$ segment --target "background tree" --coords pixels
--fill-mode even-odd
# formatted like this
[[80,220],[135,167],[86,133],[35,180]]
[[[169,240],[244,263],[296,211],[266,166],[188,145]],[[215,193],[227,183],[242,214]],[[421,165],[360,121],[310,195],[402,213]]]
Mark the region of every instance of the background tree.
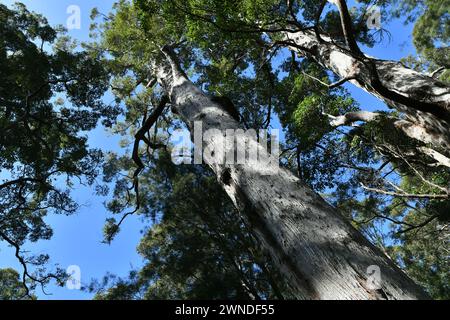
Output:
[[63,270],[48,271],[45,266],[49,259],[47,254],[27,255],[21,248],[27,241],[35,242],[41,239],[51,239],[53,229],[43,220],[48,213],[72,215],[79,206],[70,198],[69,191],[75,185],[74,178],[81,183],[93,184],[102,158],[101,150],[88,149],[86,136],[81,133],[95,128],[100,118],[106,126],[117,116],[117,109],[104,104],[101,99],[106,89],[109,75],[98,57],[92,56],[85,52],[75,50],[76,46],[61,30],[50,27],[43,16],[30,12],[20,3],[12,9],[0,4],[0,172],[0,240],[13,247],[15,255],[22,266],[21,277],[25,297],[38,284],[43,286],[54,278],[62,284],[65,277]]

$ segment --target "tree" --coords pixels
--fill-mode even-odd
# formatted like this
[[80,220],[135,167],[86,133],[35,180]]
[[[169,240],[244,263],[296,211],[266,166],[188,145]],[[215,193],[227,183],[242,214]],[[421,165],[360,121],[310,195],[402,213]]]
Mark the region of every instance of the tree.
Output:
[[[269,56],[281,48],[289,48],[296,54],[314,61],[335,74],[339,79],[331,83],[321,83],[330,88],[349,82],[358,86],[379,98],[389,106],[398,110],[403,116],[395,120],[395,126],[409,136],[422,142],[433,145],[437,149],[443,148],[448,150],[450,145],[448,128],[449,116],[448,106],[449,92],[446,84],[434,78],[405,67],[399,62],[381,60],[366,56],[359,48],[357,40],[373,46],[374,37],[368,33],[365,22],[370,1],[365,2],[353,18],[350,14],[345,1],[337,1],[337,12],[332,10],[324,14],[328,2],[303,1],[299,2],[289,1],[281,3],[274,1],[262,1],[255,4],[251,1],[192,1],[172,1],[168,2],[138,1],[147,12],[159,6],[164,17],[169,20],[173,29],[185,30],[186,34],[204,47],[210,45],[213,54],[205,53],[208,58],[217,54],[212,48],[215,48],[220,56],[223,48],[234,42],[241,40],[249,44],[263,46]],[[259,41],[254,41],[256,34]]]
[[449,63],[448,44],[449,36],[448,19],[446,16],[446,5],[445,1],[421,1],[419,5],[415,1],[405,0],[399,2],[392,11],[393,18],[404,18],[406,24],[414,21],[413,42],[418,52],[417,57],[409,56],[403,61],[419,72],[428,72],[428,74],[441,80],[448,82],[449,70],[448,72]]
[[[169,101],[176,112],[191,131],[194,129],[194,121],[201,120],[203,133],[210,129],[216,129],[217,135],[204,137],[203,147],[213,151],[210,157],[207,153],[204,159],[215,173],[218,179],[262,245],[269,253],[274,263],[286,279],[296,297],[311,298],[384,298],[389,296],[393,298],[417,298],[427,296],[381,253],[352,228],[339,213],[291,173],[283,169],[278,170],[277,164],[272,162],[265,168],[246,164],[229,166],[223,164],[224,154],[220,154],[220,137],[226,129],[238,129],[242,128],[230,114],[224,111],[223,107],[198,89],[187,77],[182,69],[173,46],[167,44],[177,40],[170,38],[171,24],[165,30],[159,6],[148,8],[143,12],[144,38],[152,37],[152,41],[143,48],[143,43],[130,36],[142,35],[142,30],[128,29],[128,25],[139,25],[139,20],[133,20],[136,14],[132,7],[122,1],[115,17],[108,17],[105,26],[104,39],[111,40],[112,47],[107,49],[115,53],[121,63],[123,58],[133,61],[131,50],[125,58],[115,49],[122,46],[131,47],[127,40],[132,38],[138,61],[145,61],[144,69],[149,70],[159,84],[163,104]],[[383,271],[385,279],[383,288],[378,291],[372,291],[366,286],[362,277],[369,265],[378,265]],[[159,114],[165,109],[161,106],[156,106],[152,114],[144,119],[144,128],[150,128]],[[134,151],[133,158],[138,165],[137,174],[144,168]],[[133,64],[131,70],[137,74],[141,73],[140,64]],[[265,156],[269,157],[255,140],[250,140]],[[267,168],[276,173],[267,178],[264,173]],[[135,187],[139,177],[135,174]],[[185,44],[183,52],[189,52]],[[398,286],[403,288],[402,292],[397,291]],[[137,135],[137,146],[141,136]],[[319,281],[325,277],[328,281]],[[150,87],[155,81],[150,81]],[[139,196],[137,203],[139,208]]]
[[40,239],[49,239],[52,235],[52,228],[43,220],[48,213],[72,215],[79,206],[70,198],[69,191],[74,184],[73,178],[79,179],[80,183],[93,184],[102,158],[101,150],[88,149],[87,138],[80,133],[95,128],[100,118],[107,124],[117,116],[117,109],[102,103],[101,98],[107,87],[108,73],[99,59],[81,51],[75,51],[76,45],[58,29],[51,28],[43,16],[30,12],[21,4],[17,4],[14,9],[9,9],[4,5],[0,5],[0,150],[1,154],[0,163],[1,178],[0,189],[0,240],[13,247],[15,255],[22,266],[21,278],[25,298],[36,285],[44,285],[54,278],[62,284],[66,274],[60,267],[53,271],[46,270],[45,266],[49,259],[48,255],[27,256],[23,251],[22,247],[26,241],[36,242]]
[[[372,299],[427,298],[426,294],[386,257],[391,257],[435,297],[447,297],[445,238],[448,228],[448,111],[445,104],[448,86],[432,78],[441,73],[422,75],[395,62],[382,61],[363,55],[358,43],[372,45],[376,42],[364,23],[367,6],[349,12],[344,1],[336,1],[336,7],[312,1],[277,3],[270,1],[135,1],[136,6],[120,0],[99,26],[100,41],[84,46],[86,56],[101,64],[112,77],[110,84],[118,102],[124,102],[124,121],[115,126],[114,131],[133,137],[131,157],[109,157],[104,165],[106,183],[117,179],[114,198],[108,205],[109,210],[122,216],[118,222],[112,217],[105,226],[106,241],[111,241],[128,215],[140,212],[151,216],[153,223],[139,249],[148,262],[140,272],[132,271],[128,279],[112,279],[112,287],[99,293],[98,298],[159,298],[176,297],[195,298],[208,296],[227,297],[367,298]],[[226,129],[268,128],[277,114],[286,130],[286,144],[282,150],[281,170],[274,161],[264,165],[224,165],[221,140]],[[174,129],[185,126],[194,134],[195,120],[202,123],[202,131],[217,130],[206,137],[203,145],[205,161],[210,169],[173,167],[164,148],[169,147],[168,137]],[[351,80],[396,108],[397,112],[364,112],[339,85]],[[415,43],[430,50],[419,50],[434,65],[441,62],[435,42],[427,40]],[[383,284],[374,289],[366,282],[368,266],[380,266]],[[239,212],[238,217],[217,186],[222,186]],[[427,62],[419,64],[409,57],[408,62],[418,70],[431,67]],[[101,88],[107,88],[108,76],[92,79]],[[248,142],[271,159],[255,137]],[[432,0],[427,5],[440,16],[446,16]],[[6,235],[4,239],[14,246],[20,261],[20,247]],[[201,196],[204,189],[215,195],[213,202]],[[405,80],[417,81],[422,86],[404,87]],[[112,119],[119,109],[101,109]],[[428,34],[436,39],[441,29],[435,27]],[[204,263],[196,263],[199,256],[214,256]],[[278,68],[271,60],[276,56],[284,61]],[[23,284],[29,275],[24,263]],[[371,239],[371,244],[354,227]],[[437,91],[443,99],[431,97]],[[408,0],[400,4],[410,9]],[[394,85],[402,89],[392,93]],[[326,202],[315,192],[321,192]]]

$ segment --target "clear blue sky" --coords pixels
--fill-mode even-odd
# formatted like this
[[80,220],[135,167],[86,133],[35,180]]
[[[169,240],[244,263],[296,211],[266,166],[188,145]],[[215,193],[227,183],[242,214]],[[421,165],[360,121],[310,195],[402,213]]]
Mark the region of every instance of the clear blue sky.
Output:
[[[54,237],[48,241],[40,241],[36,244],[26,246],[26,249],[34,253],[49,253],[53,263],[59,263],[61,267],[65,268],[70,265],[78,265],[81,269],[83,283],[89,283],[92,278],[100,278],[109,272],[125,277],[130,269],[139,267],[143,262],[136,252],[136,247],[140,240],[143,224],[137,217],[133,216],[126,220],[119,234],[111,245],[102,244],[102,229],[105,219],[109,215],[103,205],[105,198],[96,196],[90,188],[80,187],[73,191],[73,198],[83,205],[75,216],[58,216],[50,215],[46,220],[54,230]],[[69,30],[69,35],[80,40],[88,40],[89,26],[89,15],[92,8],[97,7],[103,13],[109,12],[114,1],[110,0],[22,0],[28,9],[43,14],[52,25],[65,24],[68,17],[66,11],[69,5],[78,5],[81,10],[81,30]],[[387,25],[382,25],[392,33],[392,41],[379,44],[372,49],[363,48],[367,54],[380,58],[397,60],[409,54],[414,52],[411,42],[411,26],[404,26],[399,20]],[[110,150],[119,151],[118,138],[110,135],[103,128],[99,128],[89,134],[89,146]],[[70,290],[53,285],[49,285],[45,290],[53,295],[47,296],[42,294],[39,289],[36,293],[40,299],[90,299],[93,295],[77,290]],[[385,108],[383,103],[352,85],[346,84],[352,95],[361,105],[363,110],[372,110]],[[11,267],[21,271],[21,266],[17,263],[12,249],[0,242],[0,268]],[[10,0],[1,0],[9,6],[16,1]],[[111,96],[106,96],[107,103],[111,101]]]

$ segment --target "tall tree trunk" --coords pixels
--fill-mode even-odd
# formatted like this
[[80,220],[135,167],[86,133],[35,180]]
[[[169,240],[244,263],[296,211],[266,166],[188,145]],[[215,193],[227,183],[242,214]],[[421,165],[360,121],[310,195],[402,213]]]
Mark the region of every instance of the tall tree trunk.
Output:
[[[214,161],[205,156],[204,161],[212,168],[225,190],[246,220],[264,248],[270,255],[274,263],[283,275],[295,296],[302,299],[413,299],[428,298],[424,291],[403,273],[400,269],[347,222],[343,216],[290,172],[278,167],[278,163],[272,162],[263,166],[259,164],[241,164],[229,165]],[[243,129],[240,124],[192,83],[181,69],[174,51],[168,47],[163,47],[164,59],[154,64],[154,71],[159,83],[166,91],[173,106],[193,134],[196,121],[201,121],[203,132],[210,129],[220,130],[222,134],[228,129]],[[377,265],[381,272],[381,288],[373,290],[367,282],[367,267]],[[216,136],[204,135],[203,149],[220,152],[222,146]],[[252,141],[261,153],[268,154],[258,142]],[[268,172],[275,173],[267,176]]]
[[[320,40],[314,31],[307,30],[296,32],[285,32],[283,42],[300,55],[311,58],[324,67],[332,71],[340,77],[349,81],[385,102],[388,106],[393,107],[405,114],[412,124],[422,126],[427,134],[425,143],[432,141],[434,145],[450,149],[450,89],[448,85],[433,78],[415,71],[406,67],[399,62],[376,59],[351,50],[335,43],[328,37],[322,35]],[[415,137],[420,139],[422,132]]]

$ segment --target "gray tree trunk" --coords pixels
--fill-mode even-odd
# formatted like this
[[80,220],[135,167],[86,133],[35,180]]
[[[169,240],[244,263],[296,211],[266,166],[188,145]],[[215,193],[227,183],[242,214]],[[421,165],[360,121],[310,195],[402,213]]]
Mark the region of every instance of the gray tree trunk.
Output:
[[433,143],[434,145],[450,149],[450,90],[449,86],[427,75],[421,74],[404,66],[399,62],[376,59],[366,55],[362,57],[335,43],[329,38],[323,35],[319,41],[314,31],[291,32],[284,32],[284,41],[291,49],[300,55],[309,57],[327,69],[331,70],[340,77],[363,89],[383,101],[389,106],[394,108],[406,115],[408,120],[414,125],[409,130],[423,126],[416,135],[411,131],[410,135],[426,143]]
[[[217,175],[218,179],[257,237],[285,278],[296,298],[303,299],[423,299],[428,297],[424,291],[402,272],[399,268],[349,224],[341,214],[290,172],[278,167],[278,163],[272,162],[265,165],[245,164],[225,165],[206,157],[205,161]],[[156,77],[169,96],[171,102],[192,133],[195,121],[202,121],[202,130],[217,129],[223,133],[228,129],[242,129],[241,125],[192,83],[181,69],[174,52],[166,46],[162,50],[165,58],[153,65]],[[381,272],[380,288],[371,288],[368,271],[369,266],[377,266]],[[204,137],[203,149],[220,151],[217,136]],[[253,140],[254,146],[264,153],[263,147]],[[270,171],[274,175],[266,175]]]

